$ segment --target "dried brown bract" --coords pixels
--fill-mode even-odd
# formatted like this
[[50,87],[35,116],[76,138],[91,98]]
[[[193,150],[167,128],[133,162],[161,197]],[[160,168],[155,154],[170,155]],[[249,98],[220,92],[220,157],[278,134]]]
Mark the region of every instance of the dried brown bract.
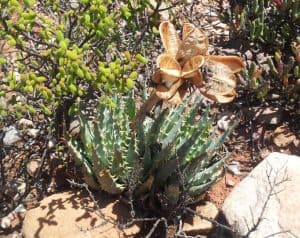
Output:
[[159,69],[154,74],[152,79],[157,85],[156,90],[156,95],[160,98],[168,101],[173,104],[177,104],[181,102],[187,90],[190,85],[197,87],[206,96],[211,99],[221,103],[226,103],[232,101],[236,95],[235,89],[236,85],[236,79],[234,74],[240,71],[243,67],[243,63],[239,56],[208,56],[208,39],[204,31],[197,28],[192,24],[188,23],[183,23],[182,40],[181,40],[173,24],[168,21],[164,21],[160,25],[159,29],[161,38],[166,52],[160,55],[157,59],[157,65]]

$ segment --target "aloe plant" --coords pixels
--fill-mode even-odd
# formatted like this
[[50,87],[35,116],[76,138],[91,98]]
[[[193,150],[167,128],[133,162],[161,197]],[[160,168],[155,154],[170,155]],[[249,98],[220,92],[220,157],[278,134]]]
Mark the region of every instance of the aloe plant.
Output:
[[183,101],[180,105],[171,109],[163,109],[156,118],[144,117],[133,128],[132,123],[138,113],[136,109],[135,102],[132,95],[125,97],[117,96],[113,99],[117,107],[113,108],[105,105],[101,106],[97,116],[93,121],[89,121],[81,112],[79,116],[81,127],[81,133],[80,140],[72,139],[68,142],[69,147],[78,163],[82,166],[86,182],[92,187],[101,189],[113,194],[125,193],[132,184],[132,179],[135,179],[133,187],[133,196],[137,198],[142,195],[160,193],[173,205],[178,202],[182,193],[196,196],[202,193],[222,175],[224,163],[229,154],[219,153],[224,141],[232,128],[217,138],[212,128],[213,119],[209,117],[209,107],[199,120],[195,120],[202,100],[196,99],[192,107],[187,110],[187,105],[191,99],[191,96]]

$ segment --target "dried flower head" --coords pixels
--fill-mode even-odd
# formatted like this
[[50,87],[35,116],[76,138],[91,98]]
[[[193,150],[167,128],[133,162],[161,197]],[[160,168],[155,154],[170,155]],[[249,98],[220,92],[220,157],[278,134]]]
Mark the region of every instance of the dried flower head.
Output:
[[160,25],[159,29],[161,38],[166,52],[160,55],[157,59],[157,65],[159,69],[154,74],[152,79],[157,85],[156,90],[156,95],[162,99],[167,100],[171,103],[176,104],[180,103],[190,85],[197,87],[204,95],[213,100],[223,103],[229,102],[233,100],[235,96],[236,79],[234,75],[242,69],[243,64],[240,58],[235,56],[208,56],[208,39],[204,31],[197,28],[192,24],[188,23],[183,23],[182,40],[181,40],[173,24],[168,21],[164,21]]

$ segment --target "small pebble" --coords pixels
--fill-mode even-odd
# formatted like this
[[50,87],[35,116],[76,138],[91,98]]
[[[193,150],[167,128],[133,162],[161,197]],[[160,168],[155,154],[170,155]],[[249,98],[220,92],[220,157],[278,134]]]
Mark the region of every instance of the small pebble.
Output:
[[17,127],[18,129],[31,128],[33,127],[33,122],[30,120],[23,118],[21,119],[18,121],[17,121],[16,125],[17,123]]
[[22,139],[18,131],[14,126],[9,126],[11,127],[8,127],[4,136],[3,140],[3,144],[6,146],[10,146],[22,140]]
[[227,166],[228,171],[235,175],[241,175],[241,173],[239,167],[240,163],[237,161],[231,161]]
[[231,187],[232,187],[236,184],[235,183],[233,180],[229,179],[226,178],[226,186]]
[[55,145],[55,144],[54,140],[49,140],[48,145],[47,144],[48,149],[52,149]]

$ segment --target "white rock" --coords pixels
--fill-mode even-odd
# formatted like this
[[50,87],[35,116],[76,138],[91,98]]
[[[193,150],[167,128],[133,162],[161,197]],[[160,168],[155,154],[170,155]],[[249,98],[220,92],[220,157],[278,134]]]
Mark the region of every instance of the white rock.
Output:
[[240,163],[237,161],[232,161],[228,163],[227,168],[229,171],[230,172],[235,175],[241,175],[240,169],[239,166],[240,168]]
[[55,141],[53,140],[49,140],[47,146],[48,149],[52,149],[55,145]]
[[217,122],[218,127],[219,129],[224,131],[228,130],[231,125],[232,127],[233,122],[235,118],[235,115],[231,113],[227,112],[224,113],[220,115],[220,119]]
[[16,213],[25,213],[26,211],[26,209],[23,204],[21,204],[17,206],[14,210]]
[[41,164],[41,160],[37,159],[34,159],[30,161],[26,164],[26,168],[29,175],[33,177],[35,176]]
[[71,8],[76,9],[80,6],[80,4],[78,0],[74,0],[70,1],[70,4]]
[[12,227],[12,225],[13,221],[18,219],[19,217],[19,215],[23,214],[27,211],[26,210],[23,204],[21,204],[18,206],[11,212],[6,216],[1,219],[0,220],[0,227],[3,229],[7,229]]
[[27,132],[28,135],[34,138],[36,138],[39,134],[40,130],[39,129],[31,128],[33,129],[28,129]]
[[7,229],[11,227],[11,221],[10,217],[6,216],[7,217],[2,218],[0,222],[0,227],[3,229]]
[[3,139],[3,143],[5,146],[9,146],[15,144],[17,142],[21,141],[22,139],[18,131],[15,127],[11,126],[8,128],[7,129]]
[[16,125],[17,123],[17,127],[18,129],[31,128],[33,127],[33,122],[30,120],[23,118],[21,119],[18,121],[17,121]]
[[19,200],[21,196],[23,196],[26,190],[26,183],[22,180],[18,179],[20,180],[14,180],[12,183],[13,188],[14,186],[15,192],[15,196],[12,198],[16,201]]
[[[296,237],[291,234],[300,235],[300,188],[300,157],[277,153],[272,153],[263,161],[242,181],[237,185],[226,199],[223,205],[222,210],[226,218],[229,225],[241,235],[251,238],[270,237],[276,233],[276,238],[283,238]],[[251,231],[248,235],[249,230]]]

